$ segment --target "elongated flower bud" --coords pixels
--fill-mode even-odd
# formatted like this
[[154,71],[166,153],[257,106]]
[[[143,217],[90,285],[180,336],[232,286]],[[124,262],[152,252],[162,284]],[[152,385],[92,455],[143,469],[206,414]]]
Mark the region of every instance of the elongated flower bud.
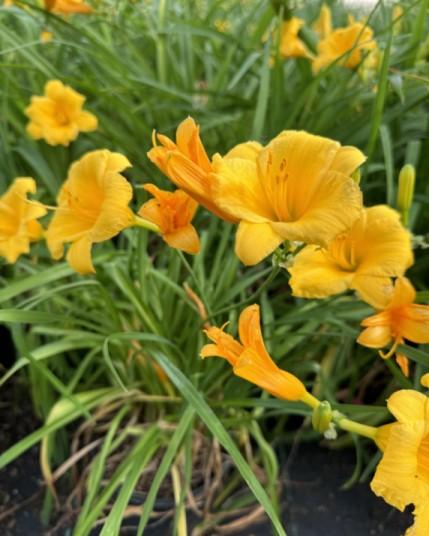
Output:
[[406,164],[401,170],[399,176],[397,199],[397,208],[401,214],[404,225],[408,225],[408,214],[413,201],[415,182],[415,168],[410,164]]

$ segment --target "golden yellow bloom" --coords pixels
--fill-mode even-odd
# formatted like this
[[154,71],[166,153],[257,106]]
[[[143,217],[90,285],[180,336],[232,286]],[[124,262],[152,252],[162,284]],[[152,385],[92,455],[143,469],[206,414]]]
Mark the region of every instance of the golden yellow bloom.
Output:
[[389,398],[387,404],[389,410],[398,421],[381,427],[377,431],[376,441],[383,454],[371,484],[371,488],[376,495],[383,497],[386,502],[402,511],[410,504],[414,505],[415,524],[407,531],[406,536],[427,536],[429,532],[429,399],[421,393],[411,390],[402,390],[395,393]]
[[53,258],[57,260],[63,256],[65,243],[72,242],[67,254],[67,260],[73,269],[82,274],[95,272],[91,259],[91,248],[93,243],[101,242],[112,238],[125,228],[133,224],[135,218],[128,205],[132,197],[132,189],[130,183],[119,173],[132,165],[125,156],[105,150],[96,150],[88,153],[70,167],[67,179],[61,187],[57,200],[58,206],[46,232],[47,245]]
[[420,381],[421,385],[427,388],[429,388],[429,373],[425,373],[420,379]]
[[[149,158],[172,182],[200,204],[219,217],[228,221],[233,221],[230,217],[222,212],[216,205],[213,200],[212,186],[210,176],[212,165],[199,136],[199,127],[192,118],[188,117],[177,127],[175,143],[166,136],[158,134],[154,138],[154,146],[148,153]],[[157,145],[157,139],[162,145]]]
[[330,8],[324,2],[321,7],[320,13],[318,19],[314,22],[313,26],[313,30],[318,33],[321,39],[325,39],[329,35],[331,34],[333,29],[332,26],[332,16]]
[[240,221],[236,241],[236,253],[245,265],[254,265],[270,254],[284,240],[300,241],[312,244],[326,244],[341,232],[345,232],[360,215],[362,205],[360,188],[349,176],[366,159],[358,149],[351,147],[342,147],[338,142],[302,131],[283,131],[265,147],[253,142],[239,145],[222,158],[219,154],[213,157],[212,189],[216,204],[225,212]]
[[45,215],[46,211],[45,207],[36,201],[31,201],[27,200],[27,193],[36,193],[36,184],[33,178],[27,177],[21,177],[15,179],[11,186],[0,198],[0,256],[3,256],[10,263],[14,263],[21,254],[30,252],[30,242],[38,240],[43,236],[43,229],[37,219]]
[[94,12],[91,6],[87,4],[82,0],[44,0],[45,8],[46,10],[58,15],[79,14],[88,14]]
[[339,58],[345,55],[337,64],[352,69],[357,67],[361,62],[363,57],[363,53],[374,49],[378,46],[373,38],[373,32],[371,28],[359,22],[357,22],[344,28],[339,28],[333,31],[318,43],[318,53],[313,62],[313,71],[316,73],[329,65]]
[[261,331],[259,306],[255,304],[247,307],[242,311],[239,321],[239,330],[240,342],[224,332],[222,328],[210,327],[204,331],[214,344],[206,344],[201,351],[201,357],[217,356],[226,359],[231,365],[235,374],[267,391],[276,397],[286,400],[301,400],[308,394],[302,382],[293,375],[277,367],[266,350]]
[[292,18],[283,22],[281,31],[280,44],[280,54],[283,58],[300,57],[307,57],[312,56],[303,41],[298,36],[300,30],[304,24],[303,20],[293,16]]
[[26,108],[25,113],[30,120],[27,126],[27,132],[34,139],[44,139],[49,145],[69,145],[70,141],[75,140],[80,132],[89,132],[97,129],[97,119],[92,113],[82,110],[86,98],[59,80],[52,80],[46,83],[43,96],[32,96],[30,105]]
[[413,261],[410,233],[401,225],[399,215],[395,210],[383,205],[364,209],[360,219],[355,222],[351,229],[344,234],[338,236],[325,248],[307,246],[297,254],[289,271],[291,275],[290,284],[295,296],[310,298],[321,298],[340,293],[348,289],[356,290],[365,301],[377,308],[383,308],[391,288],[391,277],[402,276]]
[[[388,358],[395,353],[397,346],[404,343],[404,340],[422,344],[429,343],[429,306],[414,303],[417,294],[410,281],[404,277],[399,277],[390,293],[386,298],[383,310],[377,314],[369,317],[362,321],[361,325],[366,328],[357,339],[358,343],[371,348],[382,348],[393,342],[393,346],[387,354],[379,353],[384,358]],[[408,358],[398,353],[397,359],[405,375],[408,375]]]
[[144,189],[152,194],[155,198],[145,203],[139,210],[139,215],[157,225],[160,229],[163,238],[171,247],[179,249],[191,254],[195,254],[199,252],[200,247],[199,238],[197,233],[191,222],[198,206],[197,202],[195,201],[182,190],[177,190],[173,192],[165,191],[158,188],[153,184],[145,184]]

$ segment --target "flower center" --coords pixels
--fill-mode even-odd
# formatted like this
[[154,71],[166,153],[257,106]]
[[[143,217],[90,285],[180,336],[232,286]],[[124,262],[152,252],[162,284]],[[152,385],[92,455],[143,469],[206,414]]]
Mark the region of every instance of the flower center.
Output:
[[62,106],[57,106],[55,112],[55,119],[58,125],[61,126],[65,126],[69,124],[70,122],[68,115]]
[[343,270],[352,272],[356,270],[357,264],[356,254],[354,244],[347,236],[340,236],[335,239],[329,246],[329,252],[331,256],[337,265]]
[[417,452],[417,474],[419,478],[429,485],[429,434],[427,434],[421,443]]

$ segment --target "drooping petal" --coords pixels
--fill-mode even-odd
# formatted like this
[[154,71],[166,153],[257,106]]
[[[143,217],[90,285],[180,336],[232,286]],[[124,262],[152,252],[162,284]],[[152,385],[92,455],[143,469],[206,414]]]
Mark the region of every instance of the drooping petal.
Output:
[[197,254],[200,249],[200,243],[198,235],[194,227],[190,223],[187,226],[181,227],[174,231],[163,235],[164,240],[172,247],[186,252],[190,254]]
[[283,242],[283,238],[273,230],[269,223],[249,223],[242,221],[238,226],[235,245],[235,252],[239,259],[246,265],[255,265],[269,255]]
[[92,262],[91,255],[91,250],[92,244],[90,240],[88,240],[86,236],[85,236],[80,239],[72,243],[67,254],[66,259],[72,268],[77,272],[83,275],[88,274],[95,273],[95,269]]
[[366,347],[379,349],[389,344],[392,338],[391,332],[389,326],[378,326],[366,328],[360,335],[357,340],[358,343]]
[[291,275],[290,284],[294,296],[309,298],[324,298],[347,290],[353,277],[353,274],[340,268],[325,251],[315,246],[307,246],[298,253],[295,258],[293,264],[288,270]]

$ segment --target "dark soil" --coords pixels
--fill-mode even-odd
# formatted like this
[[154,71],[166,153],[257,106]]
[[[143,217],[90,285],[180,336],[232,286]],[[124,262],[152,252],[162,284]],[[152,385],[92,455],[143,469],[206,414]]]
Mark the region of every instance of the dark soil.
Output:
[[[397,512],[373,495],[367,484],[359,484],[346,491],[340,489],[352,473],[355,465],[355,453],[350,450],[333,451],[321,446],[302,444],[288,463],[287,477],[284,477],[284,521],[288,536],[401,536],[412,521],[410,515]],[[43,497],[37,447],[27,452],[0,472],[0,536],[42,536],[47,532],[39,519]],[[12,383],[9,387],[3,388],[0,397],[0,453],[39,426],[28,406],[22,406],[22,389]],[[268,524],[244,531],[241,536],[268,536],[272,533]],[[171,536],[171,530],[168,524],[144,531],[147,536]],[[122,534],[135,535],[136,530],[132,520],[128,520]],[[71,528],[62,528],[55,532],[55,536],[70,536]],[[4,519],[4,513],[16,506],[20,507]]]

